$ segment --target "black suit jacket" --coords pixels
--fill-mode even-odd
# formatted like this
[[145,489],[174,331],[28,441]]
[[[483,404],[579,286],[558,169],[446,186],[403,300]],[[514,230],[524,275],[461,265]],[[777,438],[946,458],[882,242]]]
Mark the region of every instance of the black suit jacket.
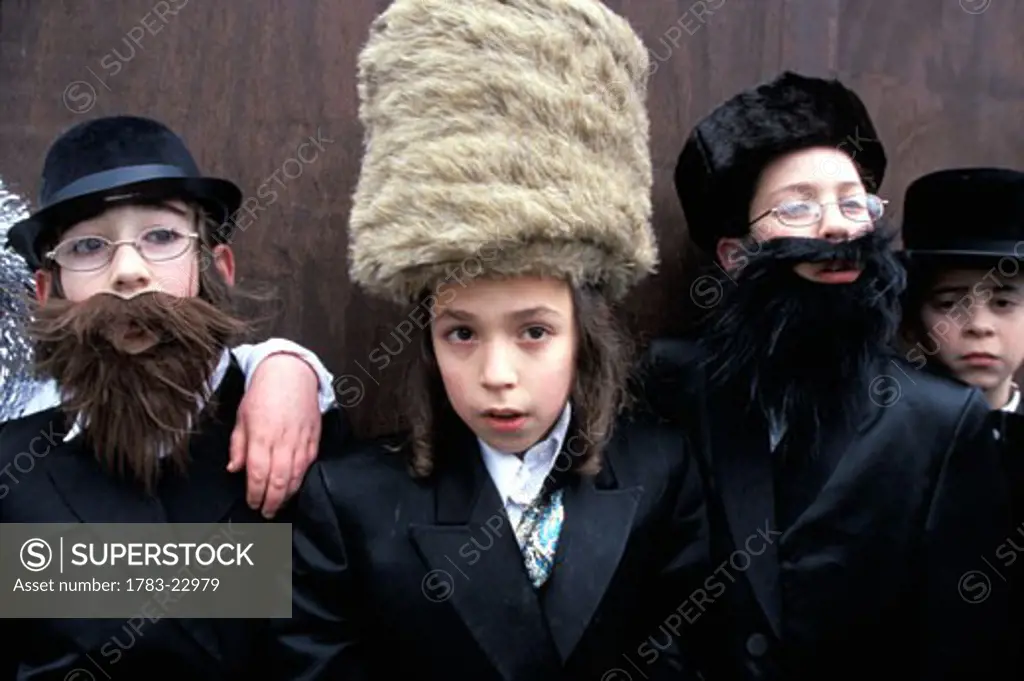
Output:
[[379,679],[543,681],[547,679],[625,679],[627,674],[688,679],[669,646],[672,631],[685,635],[686,623],[676,612],[684,603],[695,575],[706,574],[704,515],[698,474],[680,433],[636,424],[621,426],[607,450],[604,469],[595,479],[568,475],[564,488],[565,520],[551,578],[538,594],[529,582],[520,551],[497,491],[484,467],[476,441],[466,431],[441,452],[444,462],[429,480],[413,480],[407,471],[403,454],[386,451],[386,442],[364,444],[344,457],[314,465],[301,493],[294,528],[294,619],[279,624],[283,679]]
[[800,451],[783,450],[788,460],[805,461],[799,483],[789,481],[790,499],[804,497],[791,523],[777,521],[781,452],[770,452],[766,420],[745,412],[746,403],[708,392],[694,344],[664,339],[652,344],[647,360],[646,397],[653,410],[669,420],[684,423],[696,441],[709,494],[708,507],[712,550],[718,567],[705,586],[706,617],[702,619],[700,653],[707,679],[861,679],[882,676],[918,680],[995,678],[1007,661],[1008,589],[986,563],[1010,531],[1007,480],[1000,470],[990,411],[979,392],[913,369],[896,358],[880,362],[867,416],[847,432],[834,432],[817,458]]
[[[0,523],[83,523],[148,522],[237,523],[263,522],[262,516],[245,503],[246,475],[226,473],[231,435],[239,403],[244,392],[244,376],[234,363],[217,391],[218,412],[190,442],[191,462],[187,479],[169,475],[161,481],[156,497],[144,497],[132,485],[116,480],[100,466],[80,436],[62,444],[68,422],[57,408],[9,422],[0,434],[0,470],[10,465],[14,478],[5,475],[0,493]],[[156,599],[138,620],[102,619],[67,619],[7,620],[0,657],[0,679],[62,681],[77,668],[91,673],[80,678],[146,679],[157,676],[198,681],[205,680],[252,679],[266,670],[268,620],[212,620],[172,619],[173,606]],[[344,418],[336,409],[325,416],[321,452],[331,451],[348,433]],[[288,522],[290,510],[286,508],[274,521]]]
[[992,568],[1003,573],[1010,584],[1013,600],[1016,663],[1018,672],[1024,664],[1024,404],[1013,413],[997,412],[1002,426],[1004,464],[1011,487],[1014,504],[1013,529],[996,550]]

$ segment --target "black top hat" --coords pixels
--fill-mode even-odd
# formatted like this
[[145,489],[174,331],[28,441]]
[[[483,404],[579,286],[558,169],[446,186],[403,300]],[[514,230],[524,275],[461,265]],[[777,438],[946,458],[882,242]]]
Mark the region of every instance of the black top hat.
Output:
[[223,241],[230,238],[232,214],[238,210],[242,197],[240,189],[230,181],[202,176],[192,156],[183,141],[163,124],[146,118],[127,116],[117,116],[91,120],[74,126],[54,142],[45,159],[37,211],[26,219],[12,226],[8,234],[8,245],[24,257],[34,271],[41,266],[43,238],[54,236],[76,223],[100,213],[114,201],[176,198],[197,202],[224,226],[214,235]]
[[787,71],[771,81],[736,95],[719,106],[697,124],[691,133],[679,157],[675,172],[675,187],[685,214],[691,237],[699,246],[710,251],[721,237],[744,237],[748,232],[748,210],[758,178],[765,167],[778,156],[794,151],[819,146],[837,147],[853,158],[869,191],[874,192],[881,185],[887,163],[884,149],[872,121],[859,97],[838,81],[813,78]]
[[938,171],[922,176],[910,184],[904,198],[902,238],[906,257],[920,261],[934,259],[981,260],[1006,257],[1024,258],[1024,172],[998,168],[963,168]]

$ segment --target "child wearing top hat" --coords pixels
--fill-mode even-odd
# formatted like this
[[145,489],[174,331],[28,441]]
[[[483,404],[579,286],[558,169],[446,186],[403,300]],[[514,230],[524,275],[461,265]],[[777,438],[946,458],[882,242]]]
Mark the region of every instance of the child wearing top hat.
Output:
[[350,223],[350,276],[372,294],[413,306],[410,316],[422,330],[407,412],[411,433],[361,445],[333,462],[317,462],[302,488],[294,529],[293,619],[280,625],[282,679],[381,678],[512,680],[610,678],[633,660],[647,679],[671,671],[672,643],[701,612],[687,600],[689,577],[704,579],[702,505],[697,474],[681,433],[621,415],[628,364],[627,341],[615,327],[610,306],[656,265],[656,245],[650,222],[652,172],[645,105],[648,56],[629,24],[596,0],[463,0],[397,0],[375,21],[359,62],[360,108],[367,144]]
[[[234,258],[229,243],[230,217],[242,197],[233,182],[201,176],[184,143],[160,122],[136,117],[109,117],[86,122],[65,133],[51,148],[44,165],[41,208],[11,228],[9,239],[33,269],[36,298],[28,326],[37,373],[51,380],[58,403],[8,422],[0,433],[0,470],[15,471],[0,487],[0,523],[136,523],[140,522],[245,523],[263,520],[255,504],[249,508],[245,478],[232,471],[231,450],[238,436],[235,426],[247,381],[242,362],[228,347],[248,327],[233,309]],[[100,662],[116,664],[115,675],[140,679],[156,673],[198,680],[250,678],[261,671],[267,622],[258,620],[177,620],[169,616],[148,624],[144,635],[132,644],[123,643],[125,622],[106,619],[39,619],[20,623],[5,635],[4,664],[13,668],[14,679],[69,678]],[[345,428],[335,407],[316,408],[316,385],[288,374],[309,371],[302,359],[291,357],[272,371],[277,385],[262,383],[252,391],[306,390],[288,398],[314,397],[312,408],[302,399],[287,414],[306,423],[309,410],[317,416],[282,480],[286,486],[294,468],[298,477],[322,443],[342,439]],[[294,434],[269,444],[290,448]],[[275,480],[275,493],[290,493]]]
[[1007,476],[1014,501],[1013,530],[986,556],[999,578],[1008,581],[1015,600],[1018,669],[1024,649],[1024,411],[1020,388],[1014,379],[1024,363],[1024,272],[1020,271],[1024,250],[1024,172],[1005,168],[977,167],[939,170],[916,179],[906,191],[903,215],[903,237],[909,280],[905,302],[904,335],[908,362],[983,390],[990,407],[998,412],[997,420]]
[[894,353],[905,273],[890,244],[896,231],[884,221],[884,198],[879,195],[887,164],[885,149],[861,98],[842,82],[787,72],[728,98],[694,125],[678,158],[675,180],[692,241],[717,262],[689,291],[706,312],[689,339],[656,339],[648,356],[647,400],[667,419],[688,424],[704,455],[713,563],[735,555],[759,529],[772,539],[722,590],[722,602],[696,622],[707,678],[814,680],[862,679],[880,673],[908,679],[993,678],[1006,659],[1007,593],[997,583],[987,592],[980,558],[1004,540],[1010,528],[1009,503],[987,406],[978,391],[913,370]]
[[1024,413],[1020,390],[1013,378],[1024,363],[1024,272],[1020,271],[1024,252],[1024,172],[998,168],[963,168],[937,171],[916,179],[907,189],[903,215],[903,239],[910,277],[905,306],[905,337],[910,343],[905,358],[920,368],[925,366],[981,389],[993,409]]

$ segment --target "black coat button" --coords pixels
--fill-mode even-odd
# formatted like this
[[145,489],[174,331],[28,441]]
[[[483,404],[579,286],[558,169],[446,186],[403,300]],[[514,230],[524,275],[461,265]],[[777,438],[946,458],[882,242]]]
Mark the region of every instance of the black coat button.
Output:
[[762,657],[768,650],[769,645],[767,639],[763,634],[755,633],[748,637],[746,644],[746,649],[749,654],[754,657]]

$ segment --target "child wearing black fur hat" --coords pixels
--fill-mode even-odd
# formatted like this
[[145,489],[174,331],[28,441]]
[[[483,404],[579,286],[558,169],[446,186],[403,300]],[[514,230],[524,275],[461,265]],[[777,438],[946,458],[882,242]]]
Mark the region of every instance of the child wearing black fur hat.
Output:
[[723,603],[699,622],[709,678],[858,679],[879,674],[911,679],[994,678],[1007,658],[1008,593],[997,585],[990,594],[977,572],[981,558],[1004,540],[1010,527],[1008,494],[987,406],[979,392],[911,369],[893,353],[905,273],[890,246],[896,231],[883,220],[885,201],[877,195],[886,167],[886,154],[860,97],[840,82],[787,73],[725,101],[695,126],[680,155],[675,179],[692,240],[715,258],[718,275],[706,274],[690,292],[707,311],[692,340],[658,340],[651,347],[647,399],[667,418],[689,423],[707,458],[711,539],[719,561],[734,555],[759,531],[773,539],[723,591]]

